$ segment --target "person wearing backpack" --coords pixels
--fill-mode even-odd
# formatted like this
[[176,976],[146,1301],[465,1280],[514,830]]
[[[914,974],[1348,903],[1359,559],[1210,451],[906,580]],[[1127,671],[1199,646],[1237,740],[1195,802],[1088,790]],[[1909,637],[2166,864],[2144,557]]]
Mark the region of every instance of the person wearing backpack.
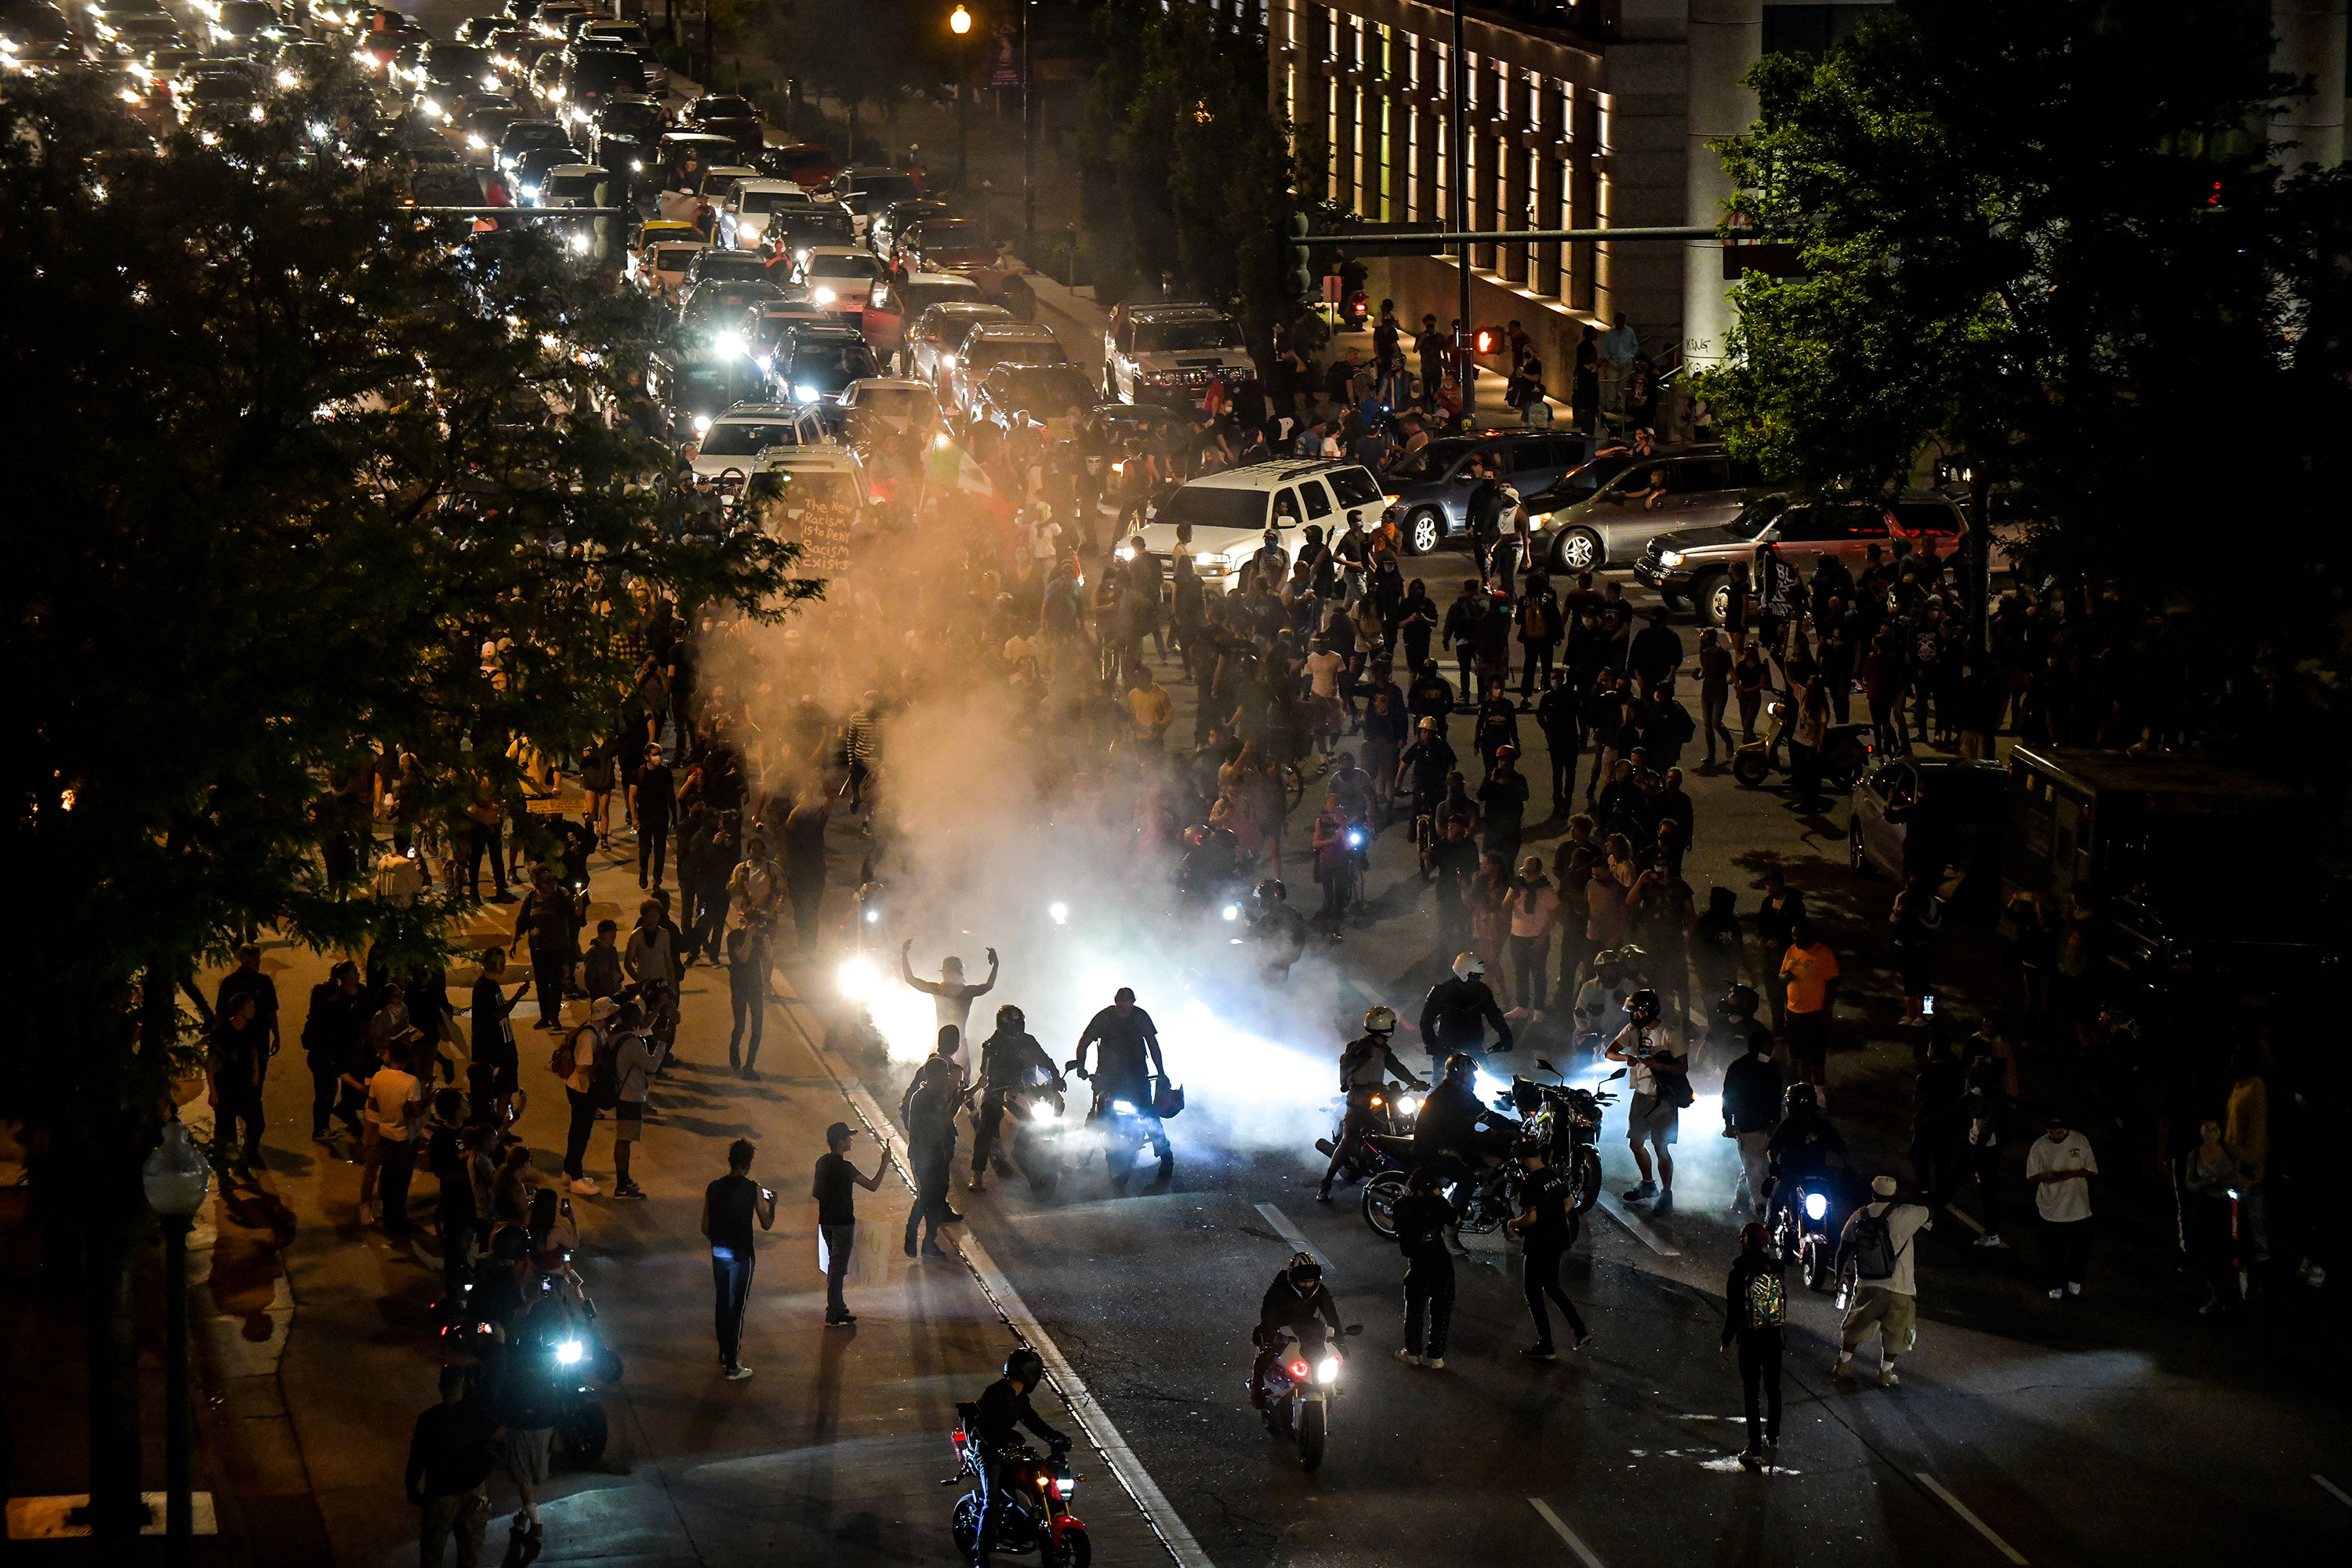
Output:
[[1895,1368],[1897,1356],[1909,1351],[1916,1331],[1916,1281],[1913,1241],[1917,1232],[1933,1227],[1930,1211],[1924,1205],[1894,1203],[1899,1186],[1893,1176],[1880,1174],[1871,1184],[1875,1200],[1851,1215],[1841,1237],[1835,1268],[1842,1278],[1851,1267],[1854,1288],[1853,1301],[1841,1328],[1841,1352],[1833,1367],[1833,1377],[1850,1379],[1854,1352],[1876,1328],[1881,1340],[1880,1386],[1892,1388],[1900,1383]]
[[619,1005],[610,998],[600,998],[592,1005],[589,1021],[571,1033],[553,1053],[550,1068],[564,1081],[571,1114],[562,1169],[573,1195],[597,1196],[599,1186],[584,1175],[583,1162],[598,1110],[615,1102],[616,1083],[610,1057],[608,1029]]
[[1773,1254],[1765,1226],[1752,1221],[1742,1226],[1739,1237],[1740,1252],[1730,1267],[1726,1293],[1726,1319],[1718,1352],[1727,1356],[1737,1343],[1738,1367],[1743,1384],[1748,1436],[1739,1462],[1750,1469],[1761,1468],[1766,1448],[1778,1451],[1781,1414],[1781,1377],[1787,1294],[1781,1261]]

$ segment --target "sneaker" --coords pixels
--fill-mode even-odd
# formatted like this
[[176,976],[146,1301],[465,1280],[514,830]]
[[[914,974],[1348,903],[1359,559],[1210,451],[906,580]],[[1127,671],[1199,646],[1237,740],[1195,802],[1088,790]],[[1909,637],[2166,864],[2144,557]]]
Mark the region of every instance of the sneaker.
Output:
[[2053,1288],[2047,1291],[2048,1298],[2053,1300],[2059,1300],[2064,1299],[2065,1293],[2063,1288]]
[[920,1256],[931,1258],[945,1258],[948,1255],[934,1243],[926,1243],[920,1249]]
[[1572,1349],[1580,1353],[1594,1343],[1595,1337],[1594,1333],[1589,1331],[1579,1335],[1573,1342]]
[[1977,1247],[1990,1249],[2005,1249],[2007,1245],[1997,1233],[1989,1233],[1975,1239],[1972,1245]]
[[1654,1182],[1643,1182],[1637,1186],[1622,1193],[1622,1199],[1627,1203],[1643,1203],[1654,1200],[1657,1195],[1658,1190]]
[[2066,1287],[2067,1294],[2074,1296],[2080,1296],[2082,1289],[2082,1286],[2080,1282],[2070,1281]]
[[746,1380],[753,1375],[753,1370],[747,1365],[737,1365],[724,1373],[725,1380],[732,1382]]
[[905,1238],[904,1248],[905,1255],[910,1258],[919,1256],[914,1237],[910,1234]]
[[941,1221],[942,1225],[951,1225],[962,1223],[965,1218],[964,1214],[950,1209],[943,1217]]
[[1431,1356],[1423,1358],[1422,1364],[1427,1370],[1444,1370],[1445,1363],[1443,1357]]
[[568,1184],[568,1189],[573,1195],[583,1196],[594,1196],[599,1194],[600,1188],[597,1183],[591,1179],[583,1176],[572,1180]]
[[1764,1457],[1753,1448],[1741,1452],[1738,1457],[1738,1462],[1743,1468],[1751,1471],[1759,1471],[1764,1468]]
[[1397,1359],[1409,1365],[1418,1367],[1423,1365],[1423,1357],[1408,1350],[1400,1347],[1395,1352]]
[[1835,1379],[1843,1381],[1851,1379],[1853,1375],[1853,1358],[1851,1353],[1839,1355],[1832,1369],[1832,1376]]
[[1522,1350],[1518,1354],[1522,1359],[1542,1363],[1552,1363],[1559,1359],[1555,1349],[1548,1344],[1538,1344]]
[[982,1175],[975,1174],[968,1181],[968,1191],[976,1194],[985,1193],[986,1189],[984,1180]]
[[826,1326],[831,1327],[853,1325],[857,1320],[855,1314],[845,1313],[838,1316],[829,1317],[826,1321]]
[[360,1214],[361,1221],[363,1226],[372,1226],[377,1223],[377,1207],[373,1202],[362,1202],[360,1206]]
[[1900,1382],[1899,1375],[1892,1366],[1882,1366],[1878,1377],[1879,1387],[1891,1388],[1898,1386]]
[[1664,1217],[1670,1215],[1674,1209],[1674,1202],[1671,1188],[1661,1192],[1651,1208],[1652,1217]]
[[612,1195],[617,1199],[627,1199],[639,1200],[646,1197],[644,1190],[632,1181],[616,1185]]
[[1334,1201],[1332,1194],[1328,1187],[1319,1187],[1315,1195],[1315,1201],[1323,1204],[1329,1204]]

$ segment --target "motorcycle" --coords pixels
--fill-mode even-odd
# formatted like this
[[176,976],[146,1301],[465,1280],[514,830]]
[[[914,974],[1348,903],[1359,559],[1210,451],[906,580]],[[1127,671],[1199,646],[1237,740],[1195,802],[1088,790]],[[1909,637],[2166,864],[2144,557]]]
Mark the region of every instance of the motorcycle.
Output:
[[453,1363],[466,1365],[470,1385],[508,1358],[538,1357],[556,1394],[553,1427],[557,1447],[584,1466],[595,1463],[609,1442],[609,1416],[593,1383],[617,1383],[624,1368],[620,1356],[603,1342],[594,1329],[595,1307],[567,1259],[562,1287],[554,1275],[541,1278],[539,1289],[566,1301],[562,1324],[528,1340],[506,1341],[498,1327],[467,1310],[466,1298],[450,1304],[443,1310],[453,1318],[441,1331],[444,1351]]
[[[1285,1353],[1275,1358],[1261,1379],[1269,1428],[1297,1443],[1303,1469],[1311,1472],[1318,1468],[1326,1448],[1329,1401],[1340,1392],[1338,1383],[1345,1363],[1340,1343],[1327,1342],[1311,1350],[1302,1344],[1297,1354]],[[1349,1324],[1341,1331],[1339,1340],[1362,1334],[1364,1325]],[[1297,1336],[1288,1329],[1280,1331],[1286,1347],[1297,1342]]]
[[[1851,791],[1869,763],[1871,726],[1865,723],[1830,724],[1824,731],[1820,763],[1823,784],[1841,792]],[[1744,787],[1758,788],[1764,784],[1774,771],[1782,771],[1776,753],[1789,728],[1790,714],[1786,701],[1776,699],[1767,705],[1771,726],[1769,734],[1741,745],[1734,752],[1730,765],[1734,779]]]
[[1062,1085],[1058,1081],[1008,1087],[1003,1097],[1004,1118],[991,1163],[1001,1177],[1016,1168],[1035,1194],[1049,1192],[1058,1180],[1062,1167],[1063,1117],[1066,1106]]
[[[992,1550],[994,1553],[1038,1553],[1042,1568],[1088,1568],[1092,1549],[1086,1527],[1069,1510],[1068,1501],[1083,1477],[1074,1474],[1059,1449],[1042,1457],[1025,1444],[1016,1444],[1006,1452],[1003,1479],[1007,1494]],[[952,1485],[968,1478],[973,1482],[955,1504],[950,1528],[959,1552],[968,1563],[976,1557],[985,1502],[983,1492],[984,1458],[971,1429],[978,1420],[978,1405],[969,1402],[957,1405],[960,1424],[950,1435],[958,1471],[942,1485]]]
[[[1525,1114],[1525,1135],[1540,1139],[1548,1163],[1570,1173],[1575,1195],[1574,1213],[1588,1212],[1601,1194],[1602,1178],[1597,1141],[1605,1110],[1617,1097],[1598,1088],[1588,1089],[1570,1084],[1542,1085],[1524,1078],[1514,1078],[1511,1100]],[[1628,1069],[1621,1068],[1598,1081],[1607,1083],[1624,1078]],[[1559,1076],[1549,1062],[1537,1058],[1536,1067]]]
[[[1412,1167],[1412,1139],[1375,1135],[1366,1141],[1374,1150],[1391,1162],[1391,1166],[1366,1182],[1360,1206],[1368,1224],[1384,1238],[1395,1238],[1394,1206],[1405,1195],[1407,1179]],[[1481,1236],[1496,1230],[1518,1212],[1524,1173],[1516,1162],[1507,1160],[1473,1177],[1478,1185],[1461,1218],[1458,1230]]]
[[1771,1240],[1781,1261],[1799,1263],[1806,1287],[1816,1291],[1828,1291],[1835,1281],[1838,1238],[1852,1205],[1841,1184],[1832,1175],[1825,1174],[1785,1179],[1788,1188],[1785,1203],[1776,1191]]
[[[1391,1082],[1370,1097],[1369,1134],[1409,1138],[1421,1105],[1420,1094]],[[1352,1184],[1394,1167],[1394,1161],[1360,1141],[1338,1173],[1338,1179]],[[1347,1112],[1346,1096],[1341,1095],[1328,1103],[1335,1122],[1332,1137],[1317,1140],[1315,1148],[1328,1159],[1339,1149],[1337,1140],[1344,1135]]]
[[[1124,1097],[1105,1100],[1099,1097],[1088,1121],[1096,1131],[1108,1175],[1114,1191],[1124,1193],[1129,1180],[1149,1163],[1150,1154],[1157,1152],[1157,1170],[1153,1180],[1163,1186],[1171,1179],[1175,1162],[1163,1119],[1181,1107],[1181,1089],[1171,1089],[1164,1078],[1155,1080],[1153,1100],[1143,1104]],[[1091,1079],[1075,1059],[1066,1063],[1066,1070]],[[1160,1104],[1172,1099],[1175,1108],[1162,1112]],[[1082,1152],[1079,1163],[1083,1167],[1087,1156]]]

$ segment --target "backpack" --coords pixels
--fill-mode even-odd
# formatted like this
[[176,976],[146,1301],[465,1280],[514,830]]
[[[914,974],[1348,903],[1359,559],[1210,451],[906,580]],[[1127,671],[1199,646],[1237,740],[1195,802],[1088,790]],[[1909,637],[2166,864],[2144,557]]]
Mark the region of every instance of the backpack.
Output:
[[1852,1226],[1850,1247],[1855,1263],[1856,1278],[1862,1281],[1883,1280],[1894,1277],[1901,1250],[1894,1246],[1886,1213],[1874,1215],[1865,1209],[1858,1214]]
[[1785,1322],[1786,1289],[1778,1268],[1759,1268],[1749,1279],[1747,1285],[1748,1326],[1756,1328],[1782,1326]]
[[588,1095],[597,1109],[610,1110],[618,1104],[617,1048],[614,1039],[600,1037],[591,1064],[591,1080]]
[[1694,1102],[1695,1097],[1687,1071],[1668,1070],[1653,1064],[1652,1068],[1660,1103],[1678,1110],[1689,1108]]

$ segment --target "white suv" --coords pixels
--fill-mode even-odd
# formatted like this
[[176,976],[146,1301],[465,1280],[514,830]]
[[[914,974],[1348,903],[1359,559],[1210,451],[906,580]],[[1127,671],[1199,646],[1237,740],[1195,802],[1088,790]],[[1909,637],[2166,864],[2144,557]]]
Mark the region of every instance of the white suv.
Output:
[[1234,384],[1255,374],[1239,324],[1215,307],[1197,304],[1132,307],[1124,317],[1115,314],[1105,331],[1105,396],[1126,403],[1198,403],[1212,379]]
[[749,250],[758,248],[764,238],[770,215],[780,208],[803,208],[811,205],[810,198],[793,181],[782,179],[749,178],[739,183],[719,220],[720,243],[728,247]]
[[1223,583],[1230,592],[1251,558],[1263,547],[1266,528],[1278,528],[1286,554],[1295,558],[1307,524],[1320,527],[1327,542],[1344,530],[1348,512],[1357,510],[1367,531],[1378,522],[1385,501],[1378,481],[1361,464],[1338,460],[1295,458],[1263,462],[1218,472],[1186,483],[1137,532],[1145,552],[1166,562],[1175,546],[1177,525],[1190,522],[1196,573],[1206,583]]

